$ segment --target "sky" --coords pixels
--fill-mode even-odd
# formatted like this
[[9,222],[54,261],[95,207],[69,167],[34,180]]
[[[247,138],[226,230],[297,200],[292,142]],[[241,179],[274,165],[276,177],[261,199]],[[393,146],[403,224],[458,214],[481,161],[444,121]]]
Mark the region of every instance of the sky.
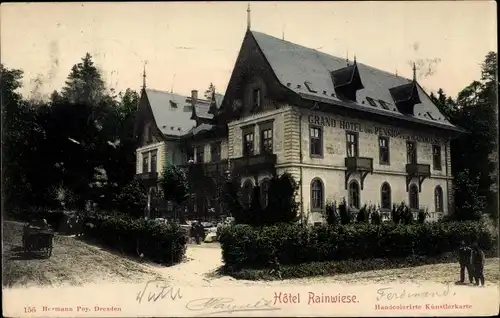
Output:
[[[143,68],[146,63],[147,87],[190,95],[191,90],[205,91],[212,82],[220,94],[225,91],[247,27],[247,2],[172,2],[74,3],[2,3],[0,19],[1,35],[0,61],[7,67],[24,70],[24,86],[21,91],[25,97],[46,97],[54,90],[60,90],[71,68],[89,51],[109,87],[119,91],[129,88],[136,90],[141,89]],[[358,62],[411,78],[413,61],[417,64],[418,80],[428,93],[443,88],[448,95],[454,96],[471,82],[480,78],[480,66],[489,51],[497,51],[496,2],[488,1],[338,2],[267,2],[250,2],[251,14],[251,29],[274,36],[339,57],[356,57]]]

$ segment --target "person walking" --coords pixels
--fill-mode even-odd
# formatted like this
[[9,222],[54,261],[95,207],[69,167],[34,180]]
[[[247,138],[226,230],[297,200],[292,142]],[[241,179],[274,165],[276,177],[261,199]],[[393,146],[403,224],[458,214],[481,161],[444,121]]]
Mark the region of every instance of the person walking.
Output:
[[458,283],[463,284],[465,280],[465,270],[468,270],[467,271],[469,282],[471,285],[473,282],[473,275],[471,263],[471,253],[472,251],[470,247],[465,244],[465,240],[464,242],[462,239],[461,244],[459,251],[460,275],[460,281],[456,283]]
[[475,283],[476,286],[480,286],[478,285],[484,286],[485,281],[484,276],[485,254],[484,253],[480,248],[477,242],[475,242],[472,246],[471,261],[471,265],[472,265]]

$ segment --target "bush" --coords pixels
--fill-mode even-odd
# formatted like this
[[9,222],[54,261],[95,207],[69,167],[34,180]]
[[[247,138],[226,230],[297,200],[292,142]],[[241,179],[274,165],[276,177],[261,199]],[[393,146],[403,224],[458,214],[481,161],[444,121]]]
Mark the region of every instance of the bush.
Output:
[[135,255],[144,254],[144,257],[161,264],[172,264],[179,263],[183,259],[186,250],[187,236],[180,226],[176,224],[161,224],[153,220],[137,219],[133,219],[126,215],[112,216],[105,215],[93,212],[86,215],[84,219],[84,225],[83,230],[86,237],[90,237],[95,239],[99,242],[113,249],[129,255]]
[[286,279],[301,278],[315,276],[329,276],[339,274],[345,274],[357,272],[399,268],[432,264],[457,262],[455,253],[446,253],[435,257],[412,257],[388,259],[344,260],[346,261],[333,261],[313,262],[280,266],[279,271],[268,268],[258,269],[247,268],[236,270],[225,267],[221,270],[222,273],[238,279],[253,280],[265,280]]
[[424,256],[429,257],[438,256],[444,253],[456,251],[462,239],[470,242],[477,240],[482,248],[486,250],[491,249],[494,243],[494,238],[482,224],[477,222],[466,222],[440,223],[430,223],[406,225],[389,223],[378,225],[363,223],[335,226],[304,227],[297,224],[281,224],[272,226],[254,227],[247,225],[237,225],[222,229],[220,239],[224,263],[233,269],[250,268],[262,268],[276,263],[283,265],[320,261],[358,260],[380,258],[390,258]]

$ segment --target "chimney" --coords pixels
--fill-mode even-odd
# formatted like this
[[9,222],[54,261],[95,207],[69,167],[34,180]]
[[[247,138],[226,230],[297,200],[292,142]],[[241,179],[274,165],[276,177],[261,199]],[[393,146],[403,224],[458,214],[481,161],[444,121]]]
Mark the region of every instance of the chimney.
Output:
[[192,90],[191,93],[191,98],[193,101],[194,103],[198,98],[198,91],[196,90]]

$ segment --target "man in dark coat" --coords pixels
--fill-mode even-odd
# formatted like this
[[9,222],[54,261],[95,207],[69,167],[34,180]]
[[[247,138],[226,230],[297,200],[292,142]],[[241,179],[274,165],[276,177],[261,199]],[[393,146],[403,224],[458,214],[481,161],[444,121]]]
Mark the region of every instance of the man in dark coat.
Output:
[[466,245],[464,241],[462,241],[461,244],[459,251],[460,274],[460,279],[459,283],[464,283],[465,277],[465,270],[467,270],[468,277],[469,279],[469,283],[473,284],[473,274],[471,264],[471,249]]
[[484,275],[485,255],[484,253],[480,248],[477,242],[475,242],[472,246],[471,260],[473,271],[475,283],[476,286],[479,286],[479,283],[481,283],[481,286],[484,286],[485,278],[484,280]]

